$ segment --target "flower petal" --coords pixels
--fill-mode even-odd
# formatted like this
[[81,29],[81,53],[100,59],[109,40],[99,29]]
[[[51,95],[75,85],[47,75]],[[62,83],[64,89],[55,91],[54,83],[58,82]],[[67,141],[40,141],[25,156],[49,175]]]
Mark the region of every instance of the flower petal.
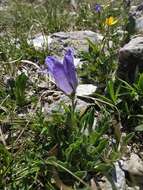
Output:
[[58,88],[59,88],[68,95],[70,95],[73,91],[72,87],[71,86],[68,81],[66,74],[64,70],[64,68],[63,64],[59,62],[56,58],[52,56],[48,56],[45,61],[48,66],[48,68],[50,73],[50,75],[51,73],[54,78]]
[[111,16],[107,18],[106,19],[105,23],[109,26],[115,25],[118,21],[117,19],[112,16]]
[[95,4],[95,11],[99,13],[99,11],[100,13],[102,8],[100,4]]
[[68,80],[72,87],[75,92],[78,83],[77,79],[76,74],[74,63],[73,51],[70,49],[68,49],[64,57],[63,63],[65,72],[67,76]]
[[47,58],[46,56],[45,62],[48,67],[48,69],[52,74],[55,66],[55,64],[58,65],[62,65],[62,63],[57,59],[53,56],[48,56]]

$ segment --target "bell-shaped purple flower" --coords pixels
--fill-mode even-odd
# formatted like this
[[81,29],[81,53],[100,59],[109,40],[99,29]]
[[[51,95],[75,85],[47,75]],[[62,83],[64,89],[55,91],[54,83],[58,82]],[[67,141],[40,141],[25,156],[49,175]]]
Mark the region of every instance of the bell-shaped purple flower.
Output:
[[61,89],[65,94],[70,95],[75,94],[76,88],[78,83],[76,73],[74,64],[74,60],[73,53],[71,49],[68,49],[64,56],[63,63],[62,63],[56,58],[54,56],[50,56],[46,57],[46,58],[45,62],[48,67],[48,70],[50,74],[54,77],[57,87]]

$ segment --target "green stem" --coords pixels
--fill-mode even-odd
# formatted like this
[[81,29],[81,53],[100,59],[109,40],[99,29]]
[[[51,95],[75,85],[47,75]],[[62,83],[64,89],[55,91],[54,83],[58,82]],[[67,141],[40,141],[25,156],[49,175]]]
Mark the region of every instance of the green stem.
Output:
[[75,102],[75,97],[74,95],[71,99],[72,103],[72,110],[73,114],[75,110],[75,105],[76,107]]
[[76,105],[75,98],[75,94],[74,94],[70,97],[71,101],[71,111],[70,109],[71,113],[70,115],[71,119],[71,126],[73,127],[75,124],[75,111]]

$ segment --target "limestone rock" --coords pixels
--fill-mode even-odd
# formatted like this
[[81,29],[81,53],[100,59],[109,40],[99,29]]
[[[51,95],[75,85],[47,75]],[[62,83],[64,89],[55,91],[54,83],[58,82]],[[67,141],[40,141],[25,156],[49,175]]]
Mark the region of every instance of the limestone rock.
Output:
[[2,11],[6,10],[8,2],[8,0],[0,0],[0,11]]
[[116,184],[117,189],[121,190],[125,190],[126,181],[125,177],[125,173],[124,172],[121,168],[119,163],[117,161],[115,164],[116,177],[115,182],[115,186]]
[[126,186],[126,190],[141,190],[139,186],[129,187],[127,184]]
[[124,172],[121,168],[119,162],[121,161],[115,163],[115,167],[113,171],[112,172],[112,179],[110,181],[105,177],[103,177],[103,182],[100,182],[99,185],[102,190],[114,190],[112,189],[121,190],[126,190],[126,181]]
[[8,1],[9,0],[0,0],[0,5],[5,5]]
[[75,58],[74,60],[74,64],[76,68],[79,67],[80,68],[81,67],[83,63],[80,59],[81,58]]
[[[61,103],[63,103],[67,105],[70,105],[71,103],[70,99],[65,95],[60,92],[57,91],[57,95],[56,97],[54,93],[53,95],[47,97],[47,99],[44,99],[43,103],[44,107],[43,105],[43,110],[42,110],[45,115],[50,115],[52,112],[57,110],[58,111],[62,112],[64,111],[62,106],[61,108]],[[77,102],[76,109],[80,111],[80,113],[84,113],[84,112],[87,108],[89,105],[90,104],[86,102],[79,99],[77,99]]]
[[71,32],[60,32],[54,33],[48,36],[45,36],[42,34],[41,33],[36,35],[32,38],[29,37],[28,43],[32,45],[37,49],[42,50],[40,49],[45,49],[45,47],[47,47],[51,50],[57,53],[61,56],[61,52],[62,54],[64,49],[65,50],[68,47],[73,47],[75,50],[75,54],[78,54],[80,50],[81,51],[88,51],[88,44],[87,39],[91,40],[93,42],[99,43],[102,39],[103,38],[100,34],[90,31],[75,31]]
[[142,59],[143,57],[142,53],[143,51],[143,37],[137,37],[135,38],[134,38],[127,44],[122,48],[120,50],[120,55],[128,57],[131,55],[135,56],[139,56],[140,55]]
[[131,8],[130,12],[135,21],[135,28],[136,32],[140,34],[141,33],[143,33],[143,3],[142,3],[137,6],[135,6],[131,7]]
[[[61,92],[59,91],[51,91],[49,95],[49,92],[45,93],[45,95],[42,99],[43,108],[43,112],[46,114],[49,114],[53,112],[51,111],[58,110],[63,111],[61,107],[61,102],[64,102],[64,104],[69,105],[71,104],[69,97],[68,97]],[[79,96],[85,96],[90,95],[94,92],[96,91],[97,87],[93,85],[89,84],[84,84],[86,85],[78,85],[76,95]],[[76,109],[83,113],[90,104],[90,101],[88,104],[88,101],[84,101],[81,99],[77,98],[77,102]],[[45,88],[45,84],[42,84],[39,86],[40,88],[44,86]]]
[[67,47],[71,47],[74,48],[75,52],[75,56],[78,56],[79,52],[82,51],[88,51],[88,47],[89,48],[87,39],[91,40],[93,42],[98,43],[102,40],[102,36],[100,34],[90,31],[74,31],[72,32],[61,32],[55,33],[51,35],[52,41],[49,47],[52,51],[58,52],[60,55],[60,57],[62,52],[63,54],[63,50],[67,48]]
[[132,39],[131,39],[128,44],[125,44],[119,51],[119,61],[118,76],[124,80],[125,80],[131,83],[134,82],[135,79],[136,69],[139,68],[139,71],[142,72],[143,70],[143,37],[136,37]]
[[[133,175],[139,175],[143,177],[143,160],[141,160],[141,159],[137,154],[133,153],[132,152],[130,158],[126,161],[124,162],[124,166],[123,166],[126,171],[127,171]],[[143,181],[142,182],[143,184]]]
[[98,87],[91,84],[80,84],[82,85],[78,85],[76,92],[77,97],[78,96],[82,96],[91,95],[96,91],[97,88]]
[[137,19],[136,20],[136,31],[139,33],[143,33],[143,16]]
[[122,167],[124,169],[127,180],[129,184],[129,186],[134,187],[134,189],[138,189],[139,186],[141,190],[143,187],[143,160],[141,160],[141,159],[137,154],[133,153],[131,153],[131,155],[129,159],[124,161],[124,163]]
[[48,49],[48,47],[52,40],[50,36],[46,36],[40,33],[40,34],[35,35],[34,37],[28,40],[28,44],[33,45],[35,49],[40,50],[45,50],[47,47]]
[[33,45],[35,49],[39,50],[43,50],[50,49],[53,54],[58,56],[60,60],[64,55],[65,51],[65,50],[70,47],[74,49],[75,58],[74,61],[76,67],[80,67],[83,63],[79,58],[79,56],[78,56],[81,51],[88,51],[89,46],[88,43],[87,39],[91,40],[92,42],[99,43],[102,39],[103,38],[100,34],[90,31],[74,31],[72,32],[60,32],[54,33],[48,36],[46,36],[42,34],[41,33],[36,35],[33,37],[29,37],[27,41],[29,45]]

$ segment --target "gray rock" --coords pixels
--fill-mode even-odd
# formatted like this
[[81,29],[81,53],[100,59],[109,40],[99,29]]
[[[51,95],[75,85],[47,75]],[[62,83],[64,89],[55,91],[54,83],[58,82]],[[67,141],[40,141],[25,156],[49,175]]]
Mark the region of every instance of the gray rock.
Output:
[[122,48],[120,50],[120,54],[127,56],[130,56],[132,53],[134,56],[138,56],[140,55],[142,59],[143,57],[142,53],[143,49],[143,37],[137,37],[135,38],[134,38],[127,44]]
[[57,54],[61,57],[64,53],[63,49],[64,50],[69,47],[70,47],[74,48],[76,57],[80,51],[88,51],[88,47],[89,48],[87,39],[91,40],[92,42],[99,43],[102,39],[103,38],[100,34],[90,31],[75,31],[71,32],[60,32],[54,33],[49,36],[45,36],[42,34],[41,33],[34,36],[33,38],[29,37],[28,42],[28,44],[32,45],[36,48],[34,49],[42,50],[48,48],[52,51]]
[[112,187],[111,183],[109,181],[106,177],[103,177],[102,180],[102,182],[99,182],[99,188],[97,189],[104,190],[113,190]]
[[116,177],[115,184],[117,188],[117,189],[121,190],[125,190],[126,183],[125,174],[123,170],[121,168],[119,163],[117,161],[115,164]]
[[[143,177],[143,160],[141,160],[141,159],[137,154],[133,153],[132,152],[130,158],[125,161],[124,160],[123,166],[122,168],[127,171],[133,175],[139,175]],[[143,181],[142,182],[143,184]]]
[[127,184],[126,186],[126,190],[141,190],[139,186],[129,187]]
[[127,44],[122,47],[119,51],[119,64],[118,73],[117,71],[118,76],[124,80],[125,80],[131,83],[134,82],[135,78],[135,76],[137,69],[138,68],[141,73],[143,70],[143,37],[135,37]]
[[[66,96],[67,95],[61,94],[61,92],[57,92],[57,95],[60,95],[56,97],[53,96],[54,94],[50,96],[49,95],[47,100],[46,98],[43,103],[43,110],[42,110],[44,114],[49,116],[52,112],[57,110],[58,111],[62,112],[64,111],[63,109],[63,105],[61,108],[61,103],[63,103],[67,105],[70,105],[71,104],[71,100]],[[82,113],[85,111],[90,104],[86,102],[79,99],[77,99],[77,102],[76,109]]]
[[[60,106],[61,106],[61,102],[63,102],[67,105],[70,105],[71,103],[70,98],[65,95],[62,92],[58,91],[51,91],[51,95],[47,90],[47,94],[46,92],[45,95],[42,100],[43,102],[43,111],[45,114],[49,114],[53,112],[51,111],[58,110],[63,111]],[[78,85],[76,93],[76,96],[85,96],[93,94],[93,92],[95,92],[97,87],[93,85],[89,84],[84,84],[86,85]],[[80,111],[80,112],[84,112],[90,103],[91,102],[85,101],[84,101],[81,99],[77,98],[77,102],[76,109]],[[40,88],[47,87],[45,83],[41,83],[39,86]]]
[[8,0],[0,0],[0,11],[2,11],[6,10],[7,6]]
[[29,45],[33,45],[35,49],[40,50],[45,50],[47,47],[48,49],[48,47],[52,40],[50,36],[46,36],[40,33],[36,35],[32,38],[30,36],[29,39],[27,41]]
[[7,0],[0,0],[0,6],[3,5],[4,5],[9,1]]
[[137,6],[135,6],[131,7],[131,8],[130,12],[135,21],[135,31],[138,33],[143,33],[143,3],[142,3]]
[[119,162],[116,162],[115,165],[115,167],[112,173],[112,178],[110,180],[105,177],[103,177],[103,181],[105,182],[100,182],[99,185],[102,190],[114,190],[112,189],[121,190],[126,190],[126,181],[124,172],[121,168]]
[[121,190],[142,190],[143,188],[143,161],[137,154],[133,153],[132,152],[129,158],[124,158],[124,161],[122,160],[115,163],[115,167],[113,171],[112,172],[112,177],[108,178],[104,176],[99,184],[100,190],[114,190],[112,189]]
[[88,47],[89,48],[87,39],[91,40],[92,42],[99,43],[102,39],[103,38],[100,34],[90,31],[75,31],[71,32],[60,32],[52,34],[51,37],[53,39],[49,47],[52,51],[58,52],[60,54],[64,52],[62,51],[68,47],[70,47],[74,48],[75,52],[75,55],[78,56],[78,53],[81,51],[88,51]]
[[143,189],[143,160],[141,160],[141,159],[137,154],[133,153],[132,152],[130,158],[124,161],[122,168],[125,172],[127,178],[128,184],[128,185],[132,187],[136,187],[137,190],[139,186],[140,188],[140,190]]
[[40,33],[38,34],[33,37],[29,36],[27,42],[29,45],[33,45],[35,49],[40,50],[44,50],[48,49],[52,51],[54,55],[58,55],[57,56],[61,61],[66,49],[70,47],[72,47],[74,50],[75,59],[74,60],[75,67],[81,67],[83,63],[80,59],[79,57],[79,53],[82,51],[88,51],[89,47],[89,45],[87,39],[91,40],[92,42],[99,43],[102,39],[103,38],[100,34],[90,31],[76,31],[72,32],[61,32],[53,33],[52,35],[46,36]]
[[29,37],[28,43],[32,45],[37,49],[41,50],[47,48],[47,47],[56,54],[60,55],[58,56],[63,56],[64,52],[63,50],[64,50],[68,47],[73,47],[75,51],[75,55],[76,55],[81,51],[88,51],[88,45],[87,38],[93,42],[98,43],[102,40],[103,37],[99,34],[91,31],[76,31],[72,32],[61,32],[53,33],[53,34],[49,36],[45,36],[42,34],[38,34],[32,38]]
[[136,31],[139,33],[143,33],[143,16],[137,19],[136,20]]

